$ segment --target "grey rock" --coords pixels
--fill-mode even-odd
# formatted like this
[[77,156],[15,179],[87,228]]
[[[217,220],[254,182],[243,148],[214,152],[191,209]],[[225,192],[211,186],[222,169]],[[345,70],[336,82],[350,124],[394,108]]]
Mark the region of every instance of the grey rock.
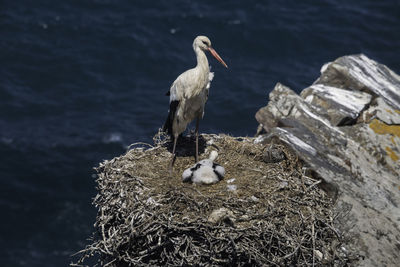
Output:
[[261,129],[263,129],[267,131],[267,132],[271,130],[273,128],[277,126],[277,122],[275,119],[274,114],[270,111],[269,111],[268,107],[264,107],[259,110],[258,111],[255,116],[257,121],[263,121],[264,124],[263,124],[261,128],[260,126],[258,132],[261,132]]
[[232,211],[226,208],[220,208],[212,211],[208,218],[208,221],[216,224],[221,222],[225,222],[229,224],[233,224],[235,221],[235,217]]
[[328,86],[371,92],[376,95],[380,96],[391,106],[396,109],[400,109],[400,76],[395,73],[386,66],[378,63],[364,55],[360,54],[361,55],[354,55],[341,57],[330,63],[324,65],[321,69],[321,75],[314,84],[321,84]]
[[318,109],[319,113],[328,119],[332,125],[344,125],[352,122],[357,119],[361,111],[363,111],[371,101],[372,97],[371,95],[360,91],[352,91],[330,86],[326,86],[322,84],[315,84],[303,90],[301,94],[305,101]]
[[399,111],[386,104],[382,97],[379,97],[374,101],[378,102],[376,104],[371,106],[369,109],[364,112],[363,116],[363,120],[367,122],[368,122],[373,119],[376,118],[383,122],[387,124],[400,124],[400,120]]
[[335,211],[338,215],[335,222],[337,228],[351,240],[347,249],[365,256],[364,260],[357,262],[358,266],[394,266],[400,261],[400,254],[396,245],[400,240],[400,85],[399,76],[385,66],[374,61],[363,55],[354,55],[340,58],[323,66],[321,70],[321,77],[312,85],[304,90],[300,96],[289,88],[278,83],[269,96],[270,102],[257,113],[256,118],[268,134],[258,138],[258,142],[269,144],[272,140],[278,139],[289,145],[307,165],[314,175],[323,180],[320,185],[335,199]]

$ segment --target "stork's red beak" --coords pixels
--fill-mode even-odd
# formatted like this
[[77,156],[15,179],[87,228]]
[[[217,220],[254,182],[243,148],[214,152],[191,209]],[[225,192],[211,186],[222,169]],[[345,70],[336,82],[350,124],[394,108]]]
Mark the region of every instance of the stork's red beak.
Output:
[[224,66],[227,68],[228,68],[228,67],[221,57],[218,54],[212,47],[209,47],[208,49],[213,56]]

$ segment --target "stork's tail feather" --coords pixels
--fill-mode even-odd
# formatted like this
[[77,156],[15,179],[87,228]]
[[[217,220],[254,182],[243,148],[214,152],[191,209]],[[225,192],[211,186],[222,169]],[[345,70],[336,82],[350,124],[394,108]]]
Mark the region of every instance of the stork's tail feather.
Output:
[[170,104],[169,113],[167,118],[165,122],[163,127],[163,131],[173,136],[173,131],[172,126],[173,128],[173,123],[178,105],[179,103],[179,101],[172,101]]

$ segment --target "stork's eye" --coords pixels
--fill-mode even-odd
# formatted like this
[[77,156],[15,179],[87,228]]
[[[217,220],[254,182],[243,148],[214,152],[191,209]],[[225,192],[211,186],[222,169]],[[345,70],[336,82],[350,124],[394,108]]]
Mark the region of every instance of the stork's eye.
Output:
[[208,46],[207,42],[206,41],[202,41],[202,43],[207,46]]

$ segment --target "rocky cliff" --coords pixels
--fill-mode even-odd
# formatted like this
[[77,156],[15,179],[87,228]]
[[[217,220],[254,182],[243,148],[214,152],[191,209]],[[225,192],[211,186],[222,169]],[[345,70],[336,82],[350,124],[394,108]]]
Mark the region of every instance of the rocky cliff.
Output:
[[322,67],[320,77],[309,87],[305,89],[298,95],[288,87],[278,83],[270,94],[268,104],[257,112],[256,119],[260,124],[258,141],[265,144],[277,139],[289,145],[306,164],[311,175],[323,179],[324,188],[335,198],[335,226],[350,239],[349,249],[360,253],[365,258],[357,263],[361,266],[396,266],[400,260],[400,108],[400,77],[387,67],[372,60],[362,54],[342,57]]

